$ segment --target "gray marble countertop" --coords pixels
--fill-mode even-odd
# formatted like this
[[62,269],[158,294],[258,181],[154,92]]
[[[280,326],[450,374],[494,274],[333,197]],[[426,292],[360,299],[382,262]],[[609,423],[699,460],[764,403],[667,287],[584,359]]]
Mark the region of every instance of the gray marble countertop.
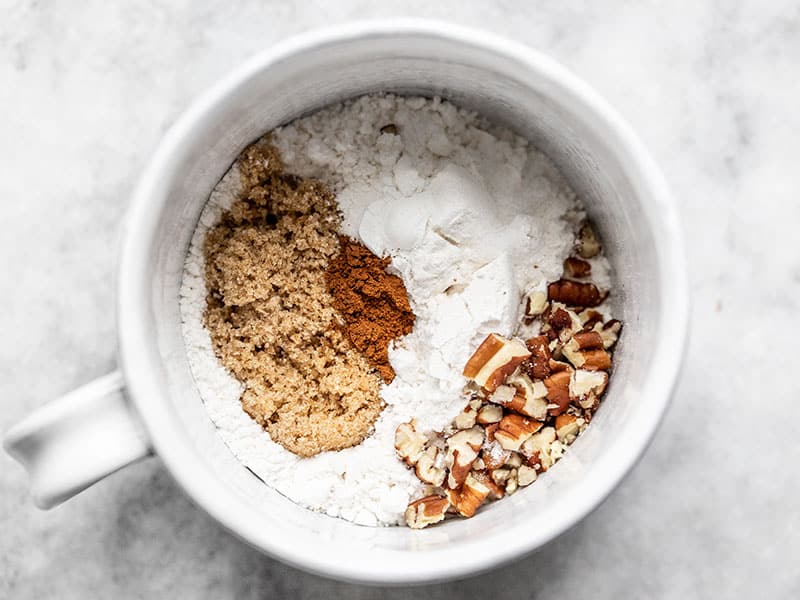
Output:
[[694,304],[689,353],[672,408],[653,444],[631,476],[597,511],[540,553],[486,576],[424,588],[383,590],[348,585],[305,574],[264,557],[234,539],[188,501],[155,458],[115,474],[57,510],[41,513],[27,500],[25,473],[5,455],[0,455],[0,598],[187,598],[506,598],[669,598],[800,597],[800,437],[795,419],[800,412],[800,385],[794,378],[800,297],[800,4],[789,0],[722,2],[593,1],[464,3],[453,0],[400,2],[199,2],[46,3],[0,0],[0,290],[4,302],[0,317],[0,430],[5,430],[34,407],[114,367],[114,272],[120,224],[133,184],[167,126],[202,90],[255,51],[300,30],[361,17],[399,15],[439,17],[494,30],[549,52],[595,86],[631,122],[659,161],[675,192],[686,233]]

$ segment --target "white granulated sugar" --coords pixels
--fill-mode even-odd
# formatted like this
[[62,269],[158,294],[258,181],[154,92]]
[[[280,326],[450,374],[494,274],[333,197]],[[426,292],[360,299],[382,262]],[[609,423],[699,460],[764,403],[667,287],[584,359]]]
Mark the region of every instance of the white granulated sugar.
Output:
[[[390,359],[397,376],[381,393],[387,406],[375,424],[375,432],[358,447],[302,459],[275,443],[241,408],[239,401],[242,386],[226,372],[214,355],[210,337],[202,323],[205,300],[203,242],[206,232],[238,196],[238,173],[233,168],[217,186],[202,214],[189,251],[181,293],[181,304],[188,357],[201,395],[225,442],[241,461],[275,489],[308,508],[367,525],[399,524],[409,499],[421,492],[421,483],[394,455],[394,432],[398,425],[414,417],[420,429],[442,430],[464,406],[462,367],[486,334],[513,335],[519,326],[523,294],[561,276],[562,264],[574,242],[572,227],[563,216],[576,208],[576,197],[550,161],[522,139],[442,100],[375,95],[333,106],[274,131],[272,140],[280,150],[288,172],[320,179],[336,192],[343,218],[342,232],[360,240],[375,253],[392,257],[391,270],[403,278],[416,319],[413,332],[390,347]],[[593,273],[606,278],[607,264],[593,264]],[[391,123],[399,134],[378,132]]]

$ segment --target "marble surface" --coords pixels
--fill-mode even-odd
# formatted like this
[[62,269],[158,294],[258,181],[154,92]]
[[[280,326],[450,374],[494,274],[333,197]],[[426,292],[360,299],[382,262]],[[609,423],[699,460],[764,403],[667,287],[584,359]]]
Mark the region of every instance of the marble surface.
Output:
[[0,290],[3,300],[0,315],[0,431],[49,399],[114,367],[114,270],[121,218],[133,184],[165,129],[198,93],[253,52],[301,29],[367,16],[410,15],[444,18],[491,29],[545,50],[593,84],[633,124],[664,169],[679,204],[686,233],[694,302],[689,354],[672,409],[647,454],[626,482],[592,515],[540,553],[489,575],[420,589],[381,590],[338,583],[305,574],[263,557],[234,539],[188,502],[155,458],[118,473],[57,510],[41,513],[28,502],[24,472],[5,455],[0,456],[0,597],[28,599],[105,597],[486,598],[660,597],[669,598],[800,597],[800,442],[796,422],[800,385],[794,378],[800,285],[800,180],[797,163],[800,152],[800,6],[795,1],[512,1],[494,2],[422,1],[256,2],[241,0],[215,4],[184,1],[48,3],[0,0]]

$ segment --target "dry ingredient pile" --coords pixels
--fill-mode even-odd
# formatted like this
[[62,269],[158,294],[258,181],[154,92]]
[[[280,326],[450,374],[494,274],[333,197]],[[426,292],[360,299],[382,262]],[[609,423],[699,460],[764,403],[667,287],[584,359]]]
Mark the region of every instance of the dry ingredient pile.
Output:
[[330,107],[278,129],[246,150],[214,189],[197,225],[186,261],[181,293],[183,328],[189,362],[203,401],[222,438],[241,462],[272,487],[303,506],[361,524],[424,527],[452,515],[471,516],[481,504],[514,492],[551,466],[589,422],[607,385],[613,347],[620,325],[608,316],[609,266],[573,192],[549,160],[521,138],[445,101],[424,98],[371,95]]
[[[240,400],[244,410],[286,449],[304,457],[357,445],[366,437],[383,407],[379,392],[381,380],[369,367],[373,366],[388,383],[393,376],[386,351],[388,342],[410,332],[413,319],[401,278],[385,273],[386,263],[352,240],[341,239],[337,232],[340,219],[333,194],[322,183],[285,174],[278,152],[266,142],[249,147],[238,162],[244,188],[241,199],[235,202],[205,237],[205,278],[208,291],[205,323],[222,364],[245,386]],[[380,309],[371,311],[365,299],[373,298]],[[363,347],[381,349],[380,355],[364,352]],[[339,323],[339,314],[345,317],[345,323]],[[382,317],[377,327],[371,321]]]
[[340,253],[328,263],[326,277],[329,289],[334,298],[333,305],[345,321],[344,328],[353,345],[379,374],[385,383],[390,384],[395,376],[388,354],[389,342],[412,332],[414,320],[405,287],[401,279],[386,272],[390,259],[377,257],[361,244],[344,236],[339,236]]

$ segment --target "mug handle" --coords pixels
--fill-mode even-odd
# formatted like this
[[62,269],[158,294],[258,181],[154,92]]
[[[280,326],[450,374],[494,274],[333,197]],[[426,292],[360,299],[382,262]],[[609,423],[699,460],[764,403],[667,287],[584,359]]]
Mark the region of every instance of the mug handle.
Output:
[[149,439],[124,394],[124,380],[121,371],[114,371],[87,384],[53,401],[38,409],[8,431],[3,442],[4,449],[29,472],[31,496],[39,508],[48,509],[58,505],[115,471],[152,453]]

